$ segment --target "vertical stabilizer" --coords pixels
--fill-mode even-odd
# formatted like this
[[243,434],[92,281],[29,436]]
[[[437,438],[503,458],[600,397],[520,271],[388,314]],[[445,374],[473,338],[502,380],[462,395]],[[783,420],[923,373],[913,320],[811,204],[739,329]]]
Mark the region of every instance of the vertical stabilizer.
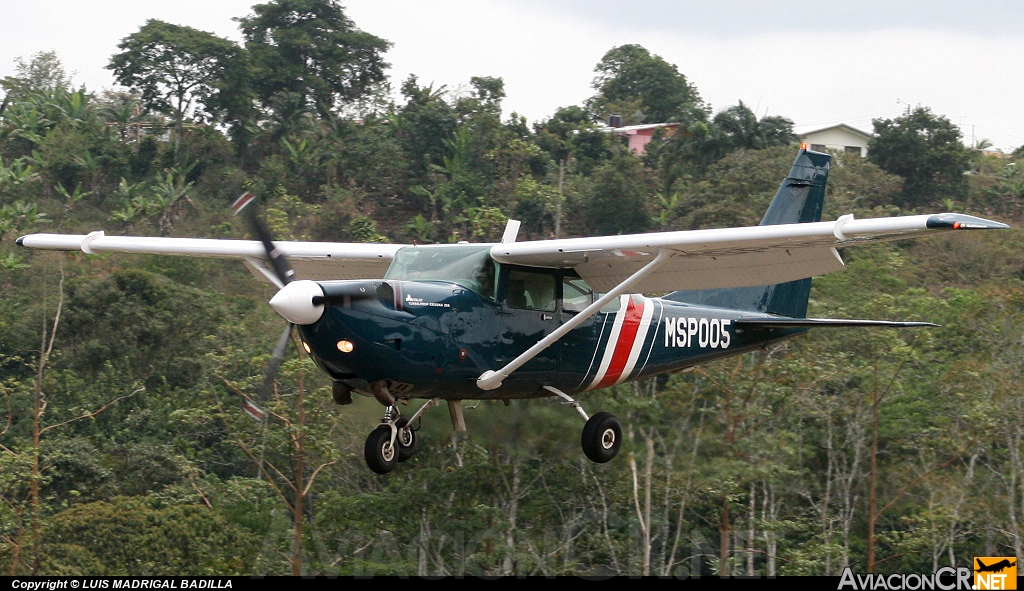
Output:
[[[827,154],[800,149],[788,176],[784,179],[761,221],[760,225],[770,225],[817,222],[821,220],[825,192],[831,157]],[[666,295],[665,299],[695,304],[764,312],[796,318],[805,318],[810,291],[811,278],[784,283],[754,287],[706,290],[681,291]]]

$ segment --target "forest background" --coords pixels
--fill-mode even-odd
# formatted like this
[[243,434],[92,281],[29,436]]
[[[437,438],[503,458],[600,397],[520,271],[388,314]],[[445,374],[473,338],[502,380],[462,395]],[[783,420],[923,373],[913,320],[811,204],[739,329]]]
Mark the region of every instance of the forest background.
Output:
[[[371,575],[836,575],[848,566],[856,572],[933,572],[941,566],[969,566],[974,556],[1024,556],[1024,402],[1019,388],[1024,372],[1024,259],[1017,230],[869,246],[842,252],[848,271],[815,279],[809,311],[814,316],[924,320],[942,327],[904,331],[839,329],[808,334],[765,350],[676,375],[595,392],[584,403],[622,417],[626,440],[616,461],[595,466],[580,454],[578,415],[550,401],[470,404],[468,438],[454,438],[447,420],[429,415],[422,423],[419,453],[386,477],[373,474],[363,465],[362,440],[381,412],[375,401],[335,407],[328,380],[295,350],[279,371],[268,423],[255,423],[239,407],[260,381],[282,321],[264,304],[271,293],[240,265],[199,259],[27,252],[14,246],[15,237],[33,231],[249,238],[228,206],[245,189],[257,193],[272,233],[279,239],[412,242],[495,241],[510,217],[523,221],[522,239],[756,225],[797,151],[792,120],[757,116],[743,102],[713,114],[683,72],[637,44],[613,47],[596,66],[592,98],[535,124],[502,112],[503,80],[481,74],[459,92],[401,81],[402,102],[391,99],[384,39],[360,30],[331,0],[275,0],[239,18],[244,44],[152,19],[124,40],[108,65],[124,90],[95,92],[74,85],[54,52],[20,59],[0,105],[0,572],[13,575],[274,574]],[[969,147],[948,119],[920,106],[897,118],[876,120],[867,158],[835,153],[824,218],[962,211],[1018,224],[1024,199],[1023,153],[990,155],[983,141]],[[625,123],[674,122],[680,127],[636,156],[603,127],[613,114]]]

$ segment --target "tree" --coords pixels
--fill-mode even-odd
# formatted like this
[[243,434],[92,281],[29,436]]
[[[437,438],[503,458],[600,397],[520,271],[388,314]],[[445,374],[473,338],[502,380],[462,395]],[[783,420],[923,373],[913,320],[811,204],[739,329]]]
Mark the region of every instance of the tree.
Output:
[[936,116],[927,108],[917,108],[903,116],[893,119],[873,120],[875,136],[868,144],[868,158],[887,172],[898,175],[904,179],[903,190],[897,205],[912,208],[941,202],[945,199],[963,199],[967,194],[967,182],[963,173],[969,169],[969,151],[962,142],[962,135],[958,128],[943,116]]
[[107,68],[112,70],[118,83],[139,91],[146,108],[172,117],[179,138],[185,118],[194,115],[197,105],[201,104],[212,117],[222,105],[229,103],[226,91],[230,85],[237,82],[244,71],[240,68],[243,58],[240,48],[233,42],[193,28],[150,19],[139,31],[123,39],[118,46],[122,52],[113,56]]
[[71,88],[71,81],[58,57],[55,51],[35,53],[28,62],[21,58],[15,59],[17,75],[3,78],[0,82],[0,86],[6,93],[0,109],[1,116],[7,105],[32,93],[52,93],[58,90],[67,90]]
[[408,167],[413,181],[422,184],[428,184],[427,174],[432,165],[438,166],[442,165],[445,157],[449,155],[450,144],[454,141],[458,125],[458,119],[454,110],[444,99],[444,87],[435,90],[432,86],[419,87],[416,76],[412,75],[402,84],[401,91],[407,100],[405,105],[391,115],[391,127],[398,144],[405,153]]
[[607,52],[594,69],[598,74],[592,85],[599,93],[589,101],[589,108],[603,119],[613,114],[621,114],[625,120],[635,123],[672,122],[687,122],[706,118],[705,108],[697,90],[677,68],[639,45],[631,44],[614,48]]
[[557,199],[554,221],[554,234],[556,238],[561,237],[563,194],[565,175],[572,159],[584,161],[584,169],[590,171],[593,167],[594,163],[609,156],[611,152],[608,134],[600,130],[592,123],[588,114],[578,106],[559,108],[551,118],[536,125],[535,142],[558,163]]
[[737,105],[726,109],[715,115],[713,121],[720,149],[727,152],[739,149],[761,149],[772,146],[795,144],[797,139],[793,132],[793,121],[779,116],[765,116],[759,120],[754,112],[741,101]]
[[646,205],[650,192],[644,181],[644,174],[640,160],[631,155],[626,155],[610,161],[595,171],[597,181],[589,204],[586,210],[586,218],[589,228],[598,235],[637,233],[647,231],[651,224],[650,214]]
[[376,90],[386,79],[385,70],[388,66],[382,55],[391,45],[388,41],[360,30],[346,17],[341,6],[333,0],[278,0],[254,6],[251,16],[238,19],[253,62],[257,94],[266,106],[281,95],[290,95],[314,109],[323,119],[331,119],[339,105],[353,102]]
[[57,514],[50,520],[45,535],[48,562],[43,565],[47,572],[64,575],[101,575],[134,576],[167,573],[199,575],[252,573],[250,559],[260,542],[254,535],[228,522],[219,512],[202,505],[169,502],[165,499],[146,497],[117,497],[108,502],[103,501],[78,506]]

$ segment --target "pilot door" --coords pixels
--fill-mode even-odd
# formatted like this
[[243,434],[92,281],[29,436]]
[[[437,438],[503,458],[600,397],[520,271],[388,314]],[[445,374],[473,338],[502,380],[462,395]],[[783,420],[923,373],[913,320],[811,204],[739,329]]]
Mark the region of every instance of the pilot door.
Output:
[[[562,323],[558,307],[559,289],[559,277],[556,270],[525,268],[502,266],[499,279],[499,292],[502,298],[499,314],[504,321],[496,353],[499,366],[514,359],[556,329]],[[524,374],[532,372],[549,372],[559,370],[561,343],[555,342],[527,363],[520,371]]]

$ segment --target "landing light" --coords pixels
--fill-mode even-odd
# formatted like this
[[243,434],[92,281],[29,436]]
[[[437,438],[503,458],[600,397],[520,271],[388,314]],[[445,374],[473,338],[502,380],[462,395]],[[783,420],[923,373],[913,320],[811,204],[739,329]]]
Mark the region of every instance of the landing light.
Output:
[[354,349],[354,344],[347,340],[340,340],[337,344],[337,349],[343,353],[351,353]]
[[308,355],[309,354],[311,353],[311,348],[309,344],[304,341],[302,341],[302,346]]

